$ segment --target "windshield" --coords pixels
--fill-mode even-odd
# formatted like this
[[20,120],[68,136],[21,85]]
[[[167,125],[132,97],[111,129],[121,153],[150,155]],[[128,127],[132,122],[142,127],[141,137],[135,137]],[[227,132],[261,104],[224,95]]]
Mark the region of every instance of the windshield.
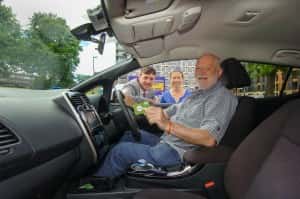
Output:
[[0,87],[8,87],[34,89],[54,89],[69,88],[76,84],[105,69],[129,57],[113,37],[107,37],[103,53],[101,56],[96,49],[98,44],[85,41],[78,41],[70,32],[70,30],[82,24],[90,22],[86,10],[96,8],[100,1],[94,0],[79,0],[75,2],[69,2],[58,0],[45,0],[41,1],[31,0],[22,1],[16,0],[0,0]]

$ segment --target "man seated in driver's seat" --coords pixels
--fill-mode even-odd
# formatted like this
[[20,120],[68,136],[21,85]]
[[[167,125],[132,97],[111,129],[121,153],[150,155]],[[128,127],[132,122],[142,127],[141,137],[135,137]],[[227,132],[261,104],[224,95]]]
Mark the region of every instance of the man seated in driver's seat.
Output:
[[106,157],[102,165],[97,172],[95,176],[110,177],[116,177],[125,174],[130,165],[137,162],[138,160],[143,159],[156,166],[173,166],[182,163],[184,151],[197,149],[201,147],[212,147],[219,143],[225,132],[230,120],[234,113],[238,102],[236,97],[228,90],[223,86],[220,80],[222,73],[222,69],[220,65],[220,60],[216,55],[207,53],[201,56],[197,61],[195,71],[195,76],[199,89],[195,91],[182,103],[173,105],[164,110],[159,107],[149,107],[145,112],[147,118],[149,123],[158,125],[164,132],[163,136],[159,137],[141,130],[141,140],[137,143],[134,139],[131,134],[125,133],[120,142],[112,148]]

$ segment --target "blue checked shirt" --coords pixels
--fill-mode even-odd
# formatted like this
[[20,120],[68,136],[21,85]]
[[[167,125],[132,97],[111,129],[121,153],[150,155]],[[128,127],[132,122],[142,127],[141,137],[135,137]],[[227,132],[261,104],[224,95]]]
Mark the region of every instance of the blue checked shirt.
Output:
[[[236,97],[226,88],[222,84],[220,81],[211,88],[207,90],[198,90],[193,92],[191,96],[186,99],[183,103],[175,104],[171,106],[165,110],[166,114],[169,116],[171,121],[182,125],[186,127],[193,128],[197,128],[203,130],[207,130],[215,139],[219,143],[222,138],[235,111],[238,101]],[[173,135],[164,133],[161,138],[161,142],[169,144],[173,148],[177,151],[182,159],[185,151],[190,150],[194,150],[200,147],[196,145],[188,143],[177,137]]]

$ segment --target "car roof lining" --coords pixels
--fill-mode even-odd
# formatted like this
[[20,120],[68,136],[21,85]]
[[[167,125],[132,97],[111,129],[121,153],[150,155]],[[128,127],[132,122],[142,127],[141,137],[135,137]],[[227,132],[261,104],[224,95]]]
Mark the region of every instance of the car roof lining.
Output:
[[[126,19],[120,10],[109,8],[109,13],[111,17],[112,27],[118,40],[125,49],[135,57],[142,66],[171,60],[188,59],[193,59],[198,57],[205,52],[211,52],[216,54],[223,59],[230,57],[235,57],[240,60],[248,60],[276,64],[281,64],[299,66],[299,61],[298,57],[285,57],[285,59],[274,59],[274,56],[278,50],[300,50],[300,38],[298,34],[300,30],[297,19],[299,15],[298,9],[300,6],[300,2],[296,0],[287,0],[283,1],[275,0],[267,0],[263,1],[259,0],[225,0],[221,1],[213,0],[200,0],[196,2],[202,6],[202,12],[200,18],[192,29],[184,32],[174,31],[170,34],[160,37],[163,41],[163,50],[157,54],[146,57],[140,56],[133,47],[142,41],[132,42],[128,42],[124,35],[120,34],[118,29],[123,25],[129,26],[140,21],[160,19],[158,16],[172,16],[176,9],[186,9],[189,4],[198,4],[193,0],[175,0],[173,4],[167,9],[161,12],[131,19]],[[256,13],[258,14],[247,23],[238,21],[249,11]],[[155,38],[147,40],[146,46],[150,46],[150,50],[156,47],[158,42]],[[117,1],[113,1],[115,5],[118,5]],[[123,7],[120,2],[120,9]],[[175,19],[178,16],[174,15]]]

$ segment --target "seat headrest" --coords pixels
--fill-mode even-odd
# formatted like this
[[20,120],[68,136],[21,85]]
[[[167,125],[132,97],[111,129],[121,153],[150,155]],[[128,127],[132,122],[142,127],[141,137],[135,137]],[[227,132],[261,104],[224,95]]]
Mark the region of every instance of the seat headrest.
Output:
[[221,64],[221,66],[223,70],[222,81],[227,88],[229,89],[236,88],[240,88],[250,86],[251,82],[250,78],[247,72],[241,63],[237,59],[233,58],[227,58],[229,59],[225,59]]

